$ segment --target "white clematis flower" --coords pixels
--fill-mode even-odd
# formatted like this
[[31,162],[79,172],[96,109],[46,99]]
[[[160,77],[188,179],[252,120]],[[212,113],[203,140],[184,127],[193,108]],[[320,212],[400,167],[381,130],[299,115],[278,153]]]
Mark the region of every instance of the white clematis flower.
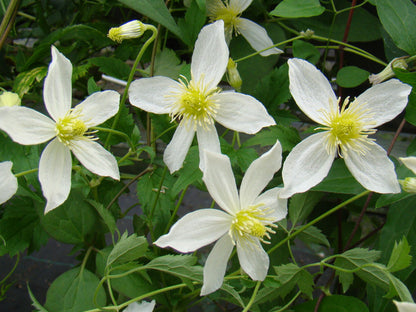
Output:
[[146,111],[157,114],[169,114],[173,120],[179,120],[179,125],[164,153],[164,160],[171,173],[180,169],[196,132],[200,153],[200,166],[202,169],[203,161],[202,150],[206,149],[220,154],[220,145],[216,129],[214,124],[215,120],[224,126],[232,130],[252,134],[256,133],[263,127],[274,125],[275,121],[267,112],[263,105],[251,96],[235,92],[222,92],[217,86],[226,71],[229,53],[224,37],[223,21],[218,21],[203,28],[200,33],[196,42],[191,65],[191,81],[182,80],[178,82],[166,77],[159,76],[148,78],[144,78],[134,81],[129,88],[129,97],[131,104]]
[[261,246],[261,242],[266,243],[270,233],[274,233],[272,228],[277,227],[274,223],[286,217],[287,211],[287,200],[278,198],[279,188],[274,188],[260,194],[279,169],[281,164],[281,147],[278,141],[269,151],[254,161],[246,171],[238,193],[229,158],[221,154],[205,151],[206,162],[203,179],[210,194],[223,211],[209,208],[195,211],[186,215],[173,225],[169,233],[160,237],[155,243],[159,248],[171,247],[182,253],[192,252],[215,241],[216,242],[206,261],[204,269],[203,286],[201,290],[201,295],[212,293],[221,287],[225,273],[228,259],[235,244],[241,268],[254,280],[262,280],[266,277],[269,265],[269,259],[267,254]]
[[18,185],[16,177],[15,177],[11,171],[12,165],[13,165],[11,161],[0,162],[0,205],[8,200],[16,193]]
[[[207,0],[207,11],[211,21],[223,20],[225,24],[225,35],[228,44],[232,37],[233,33],[237,34],[242,34],[243,36],[254,50],[260,51],[274,45],[274,44],[263,27],[245,18],[241,18],[240,16],[245,9],[251,4],[253,0],[226,0],[225,3],[221,0]],[[265,56],[282,53],[283,51],[275,47],[274,47],[260,53],[260,55]]]
[[415,303],[405,302],[400,302],[393,300],[393,301],[397,308],[398,312],[416,312],[416,305]]
[[47,201],[45,209],[46,213],[62,204],[68,197],[71,186],[71,172],[72,168],[71,151],[86,168],[97,175],[111,177],[119,181],[119,172],[117,162],[113,155],[96,142],[93,136],[93,132],[87,132],[88,128],[99,125],[117,113],[119,105],[119,94],[114,91],[96,92],[71,109],[72,91],[72,63],[52,45],[52,61],[45,79],[43,96],[46,108],[52,119],[30,108],[16,106],[2,108],[0,116],[0,129],[5,131],[15,142],[25,145],[40,144],[52,140],[44,149],[41,156],[39,166],[39,178],[43,193]]
[[148,302],[144,301],[140,303],[134,302],[128,305],[127,308],[124,309],[123,312],[151,312],[153,311],[156,304],[155,300],[150,301],[152,302]]
[[287,198],[296,193],[303,192],[318,184],[327,176],[334,159],[338,155],[344,159],[346,165],[352,174],[361,185],[369,190],[380,193],[398,193],[400,190],[393,164],[387,155],[385,150],[368,137],[376,132],[375,127],[393,119],[404,109],[407,103],[411,87],[395,79],[373,86],[351,102],[347,98],[341,106],[333,91],[329,82],[318,69],[307,61],[299,59],[292,59],[288,61],[289,69],[290,91],[299,108],[312,120],[322,125],[318,129],[323,131],[312,135],[301,142],[292,150],[285,161],[282,172],[284,187],[280,196]]

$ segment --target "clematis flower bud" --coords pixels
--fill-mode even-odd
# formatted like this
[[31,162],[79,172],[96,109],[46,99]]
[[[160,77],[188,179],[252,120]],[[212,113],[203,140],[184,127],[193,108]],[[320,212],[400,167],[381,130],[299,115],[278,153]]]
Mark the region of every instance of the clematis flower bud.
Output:
[[110,29],[107,36],[112,40],[121,43],[123,40],[128,39],[138,38],[141,37],[146,30],[147,29],[146,24],[144,24],[138,20],[133,20],[131,21],[126,23],[118,27],[114,27]]
[[6,91],[4,91],[0,96],[0,107],[4,107],[19,106],[21,105],[21,100],[18,94],[12,92]]
[[227,79],[230,85],[238,92],[241,90],[242,80],[237,68],[237,65],[230,57],[227,66]]
[[380,83],[395,76],[395,74],[392,68],[396,68],[407,69],[408,66],[406,62],[403,58],[394,58],[380,73],[376,74],[373,74],[369,76],[369,82],[373,85]]

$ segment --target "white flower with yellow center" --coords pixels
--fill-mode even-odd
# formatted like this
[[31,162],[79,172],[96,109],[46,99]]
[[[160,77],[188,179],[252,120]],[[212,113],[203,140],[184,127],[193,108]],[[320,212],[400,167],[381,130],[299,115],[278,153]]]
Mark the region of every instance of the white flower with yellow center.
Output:
[[52,61],[45,79],[43,96],[46,108],[52,119],[30,108],[18,106],[2,108],[0,116],[0,129],[5,131],[15,142],[25,145],[41,144],[53,139],[44,149],[41,156],[39,166],[39,178],[44,196],[48,200],[45,209],[45,214],[60,205],[67,199],[71,186],[71,173],[72,167],[71,150],[85,168],[98,175],[111,177],[119,181],[119,172],[117,162],[113,155],[96,142],[92,132],[87,131],[91,127],[97,126],[116,114],[119,107],[119,94],[114,91],[96,92],[71,109],[72,93],[72,63],[52,45]]
[[416,312],[416,305],[415,303],[407,302],[400,302],[393,300],[393,301],[397,308],[398,312]]
[[232,130],[252,134],[256,133],[263,127],[274,125],[275,121],[267,112],[263,105],[251,96],[231,91],[223,92],[217,86],[226,71],[229,58],[229,52],[224,37],[223,21],[218,21],[203,28],[196,41],[191,66],[191,81],[184,79],[178,82],[166,77],[159,76],[148,78],[144,78],[134,81],[129,88],[129,97],[131,104],[146,111],[157,114],[169,114],[173,120],[177,120],[179,124],[173,137],[166,149],[164,155],[165,162],[171,172],[177,171],[182,165],[196,132],[201,157],[200,168],[203,164],[203,157],[202,150],[209,150],[220,153],[220,145],[214,122],[215,121]]
[[5,161],[0,163],[0,205],[8,200],[16,193],[18,185],[16,177],[15,177],[11,171],[12,165],[13,165],[11,161]]
[[206,261],[204,268],[203,286],[201,290],[201,295],[209,294],[221,287],[225,273],[228,259],[235,245],[239,260],[242,269],[254,280],[262,280],[266,277],[269,265],[269,259],[267,254],[263,249],[260,242],[267,243],[276,226],[274,223],[286,217],[287,211],[287,200],[277,198],[280,188],[274,188],[260,194],[280,168],[281,162],[281,147],[278,141],[271,149],[253,162],[247,170],[244,176],[238,193],[229,158],[224,155],[205,151],[206,160],[203,179],[211,196],[224,211],[210,208],[197,210],[186,215],[173,225],[169,233],[159,238],[155,243],[159,248],[171,247],[182,253],[192,252],[211,243],[216,242]]
[[336,156],[342,157],[351,173],[362,186],[369,190],[380,193],[398,193],[400,190],[393,164],[388,157],[385,150],[377,144],[368,136],[376,132],[375,127],[393,119],[404,109],[407,103],[411,87],[395,79],[373,86],[355,99],[351,101],[347,98],[342,104],[336,97],[329,82],[318,69],[307,61],[299,59],[292,59],[288,61],[289,69],[290,91],[299,108],[310,118],[323,126],[316,128],[322,131],[308,137],[298,144],[290,153],[285,161],[282,172],[284,187],[280,196],[287,198],[296,193],[303,192],[318,184],[326,177]]
[[[272,41],[263,27],[245,18],[241,18],[240,16],[245,9],[251,4],[253,0],[227,0],[224,2],[221,0],[207,0],[207,10],[210,21],[223,20],[225,25],[225,34],[227,43],[229,43],[233,35],[241,34],[248,42],[254,50],[259,51],[263,50],[274,45]],[[274,47],[260,53],[260,55],[265,56],[282,53],[283,51]]]

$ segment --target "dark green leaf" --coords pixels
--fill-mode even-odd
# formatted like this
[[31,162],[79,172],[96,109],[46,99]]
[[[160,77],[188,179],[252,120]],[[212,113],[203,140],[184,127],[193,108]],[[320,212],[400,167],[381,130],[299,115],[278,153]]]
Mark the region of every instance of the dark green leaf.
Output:
[[[173,50],[171,50],[166,48],[156,54],[154,64],[154,76],[163,76],[168,77],[174,79],[178,78],[181,70],[184,65],[178,57]],[[146,74],[150,74],[150,66],[146,70]]]
[[96,83],[93,76],[88,79],[87,85],[88,93],[89,95],[95,92],[97,92],[101,91],[101,89]]
[[121,237],[112,250],[109,255],[107,259],[107,267],[112,266],[118,264],[126,263],[137,259],[143,256],[147,252],[148,244],[146,238],[142,236],[138,237],[135,233],[129,236],[126,231]]
[[199,167],[199,150],[197,146],[190,147],[190,149],[185,159],[183,168],[179,170],[179,175],[172,189],[172,196],[177,196],[182,189],[183,191],[186,187],[195,182],[199,182],[202,183],[202,173]]
[[[332,295],[324,297],[319,306],[319,312],[369,312],[369,311],[365,303],[358,299],[354,297],[338,295]],[[309,312],[313,311],[316,305],[317,298],[313,301],[311,301],[295,306],[294,308],[295,312]]]
[[320,200],[324,194],[320,192],[306,192],[304,193],[296,194],[292,196],[289,202],[289,213],[290,219],[294,227],[298,223],[303,221],[308,217],[312,210]]
[[282,286],[278,289],[283,299],[296,285],[297,285],[301,291],[305,294],[310,298],[312,298],[312,292],[314,283],[312,275],[306,270],[299,267],[292,263],[279,266],[275,266],[274,269],[277,275],[277,281],[281,283]]
[[104,222],[107,226],[111,234],[112,232],[112,235],[115,231],[116,227],[116,221],[114,217],[109,210],[105,209],[102,204],[99,203],[91,200],[88,200],[88,201],[96,210]]
[[205,9],[201,9],[200,4],[193,0],[191,4],[187,10],[185,14],[185,18],[178,21],[178,25],[183,35],[183,39],[188,46],[192,47],[202,27],[204,26],[206,18]]
[[281,17],[292,18],[307,17],[320,15],[324,12],[325,8],[321,6],[319,0],[284,0],[278,4],[274,10],[269,13],[272,15]]
[[100,71],[105,74],[120,79],[124,79],[125,81],[128,77],[130,73],[131,69],[126,63],[119,59],[112,57],[95,57],[90,59],[87,61],[91,64],[98,66]]
[[352,88],[358,86],[367,80],[369,76],[369,72],[366,71],[359,68],[355,66],[347,66],[339,70],[337,74],[336,81],[339,86],[346,88]]
[[294,57],[304,59],[308,61],[313,64],[316,64],[319,60],[321,55],[318,49],[312,44],[308,42],[306,42],[302,40],[297,40],[293,42],[293,55]]
[[330,247],[330,245],[326,237],[321,231],[321,230],[314,226],[310,226],[310,227],[303,231],[298,235],[298,238],[302,241],[306,243],[311,243],[320,244],[325,246]]
[[290,151],[296,144],[300,142],[300,137],[298,132],[295,128],[289,127],[285,127],[277,125],[276,126],[269,127],[259,132],[253,137],[244,142],[242,146],[252,146],[256,145],[265,146],[270,146],[275,144],[278,139],[284,152]]

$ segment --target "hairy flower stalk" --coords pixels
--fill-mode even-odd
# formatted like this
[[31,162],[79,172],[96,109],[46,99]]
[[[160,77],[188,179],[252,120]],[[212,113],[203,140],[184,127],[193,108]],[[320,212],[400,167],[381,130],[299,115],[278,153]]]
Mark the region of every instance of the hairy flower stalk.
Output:
[[229,158],[225,155],[204,151],[206,160],[203,179],[210,194],[222,210],[208,208],[195,211],[186,215],[172,226],[168,234],[162,236],[154,243],[162,248],[171,247],[181,252],[192,252],[211,243],[216,242],[206,261],[204,269],[204,282],[201,291],[201,295],[212,293],[222,286],[228,259],[235,245],[241,267],[253,280],[262,280],[266,277],[269,265],[269,259],[262,247],[261,243],[268,244],[277,222],[285,217],[287,213],[287,201],[278,197],[280,189],[276,187],[261,193],[279,169],[281,164],[281,147],[278,141],[270,150],[252,163],[247,170],[243,179],[238,193]]
[[289,67],[289,77],[291,94],[301,110],[311,119],[321,125],[316,129],[321,131],[310,136],[294,147],[285,161],[282,172],[284,187],[280,195],[284,198],[288,198],[294,194],[306,191],[320,182],[326,177],[336,156],[342,157],[351,173],[362,186],[369,190],[380,193],[398,193],[400,190],[393,164],[388,157],[384,149],[375,143],[375,139],[367,137],[377,132],[375,128],[397,116],[406,106],[411,87],[395,79],[374,86],[353,100],[347,98],[342,104],[337,99],[329,82],[322,73],[307,61],[299,59],[292,59],[288,61]]

